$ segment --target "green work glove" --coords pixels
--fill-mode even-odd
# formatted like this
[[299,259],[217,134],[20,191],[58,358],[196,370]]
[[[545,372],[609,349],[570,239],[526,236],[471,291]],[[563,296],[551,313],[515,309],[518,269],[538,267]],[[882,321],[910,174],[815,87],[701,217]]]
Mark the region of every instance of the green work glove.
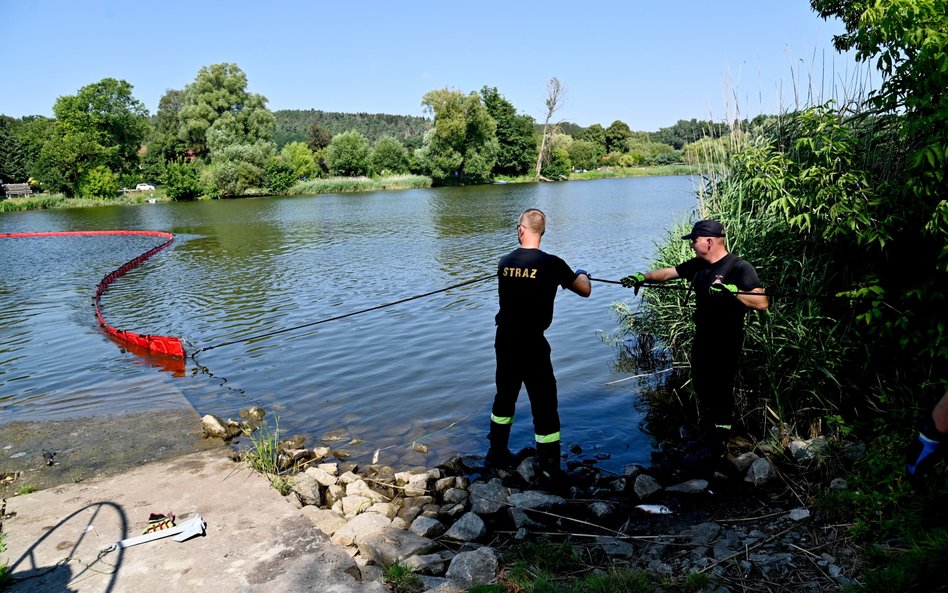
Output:
[[739,291],[738,287],[734,284],[714,283],[709,287],[712,293],[722,294],[726,294],[732,296],[736,296]]
[[621,279],[620,282],[623,287],[630,288],[635,288],[637,291],[645,281],[645,273],[637,272]]

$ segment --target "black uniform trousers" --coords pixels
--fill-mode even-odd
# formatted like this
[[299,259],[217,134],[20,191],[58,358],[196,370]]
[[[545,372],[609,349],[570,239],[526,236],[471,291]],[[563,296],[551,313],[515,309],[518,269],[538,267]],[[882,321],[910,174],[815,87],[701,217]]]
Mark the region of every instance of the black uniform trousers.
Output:
[[521,386],[525,386],[530,401],[535,434],[541,437],[558,436],[560,429],[556,382],[550,357],[551,351],[549,344],[543,334],[527,334],[498,327],[495,342],[496,364],[496,393],[492,409],[493,416],[505,418],[514,416]]

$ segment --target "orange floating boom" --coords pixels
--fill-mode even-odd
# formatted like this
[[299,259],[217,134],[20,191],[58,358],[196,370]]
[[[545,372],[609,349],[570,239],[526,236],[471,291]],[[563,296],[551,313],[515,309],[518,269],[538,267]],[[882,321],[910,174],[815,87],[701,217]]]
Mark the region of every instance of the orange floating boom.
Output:
[[174,240],[174,234],[158,231],[111,230],[109,231],[70,231],[19,233],[0,234],[0,238],[25,238],[71,236],[133,235],[152,236],[166,238],[165,242],[132,259],[108,274],[98,284],[93,299],[96,317],[99,324],[107,333],[121,341],[147,350],[152,353],[179,358],[186,357],[183,345],[179,337],[141,334],[113,327],[105,321],[101,311],[100,298],[110,284],[154,255],[169,246]]

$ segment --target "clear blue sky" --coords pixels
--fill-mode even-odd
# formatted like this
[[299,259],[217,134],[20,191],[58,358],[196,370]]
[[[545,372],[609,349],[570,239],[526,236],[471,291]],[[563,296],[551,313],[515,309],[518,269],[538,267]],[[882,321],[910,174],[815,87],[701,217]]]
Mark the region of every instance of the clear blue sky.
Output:
[[832,35],[843,31],[840,22],[819,19],[806,0],[604,0],[599,2],[433,1],[342,2],[273,0],[213,2],[169,0],[0,0],[0,16],[5,32],[0,58],[3,85],[0,113],[16,117],[33,114],[50,116],[55,99],[109,76],[132,83],[135,96],[153,113],[166,90],[184,88],[204,65],[233,61],[248,75],[248,90],[267,96],[270,108],[422,115],[421,99],[427,91],[446,87],[467,92],[495,86],[518,110],[543,121],[547,81],[555,75],[566,88],[566,100],[557,117],[585,126],[622,120],[634,130],[652,131],[689,118],[727,120],[737,107],[742,118],[794,107],[797,93],[805,103],[809,87],[828,99],[856,86],[877,84],[869,69],[832,49]]

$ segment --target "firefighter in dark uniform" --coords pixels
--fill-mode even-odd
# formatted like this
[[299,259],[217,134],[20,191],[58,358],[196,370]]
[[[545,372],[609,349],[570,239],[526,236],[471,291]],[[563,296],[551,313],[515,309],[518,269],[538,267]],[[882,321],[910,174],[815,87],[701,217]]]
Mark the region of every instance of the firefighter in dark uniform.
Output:
[[733,422],[733,393],[744,336],[744,320],[747,309],[766,310],[770,304],[753,265],[726,251],[724,226],[713,220],[701,220],[695,224],[691,233],[681,238],[691,242],[695,257],[674,267],[662,268],[625,277],[621,281],[624,286],[638,288],[645,282],[662,282],[681,277],[690,281],[694,289],[696,302],[694,315],[695,331],[691,362],[691,375],[699,411],[699,425],[706,434],[726,432]]
[[539,250],[546,223],[544,212],[531,208],[521,214],[517,227],[519,247],[502,258],[498,265],[499,311],[496,316],[496,394],[492,409],[489,438],[490,447],[484,463],[491,468],[509,468],[514,462],[508,443],[520,389],[524,385],[530,400],[541,480],[553,485],[563,477],[560,467],[560,423],[557,407],[557,389],[550,356],[550,347],[544,335],[552,320],[556,287],[566,288],[583,297],[591,295],[590,275],[582,270],[573,271],[561,258]]

